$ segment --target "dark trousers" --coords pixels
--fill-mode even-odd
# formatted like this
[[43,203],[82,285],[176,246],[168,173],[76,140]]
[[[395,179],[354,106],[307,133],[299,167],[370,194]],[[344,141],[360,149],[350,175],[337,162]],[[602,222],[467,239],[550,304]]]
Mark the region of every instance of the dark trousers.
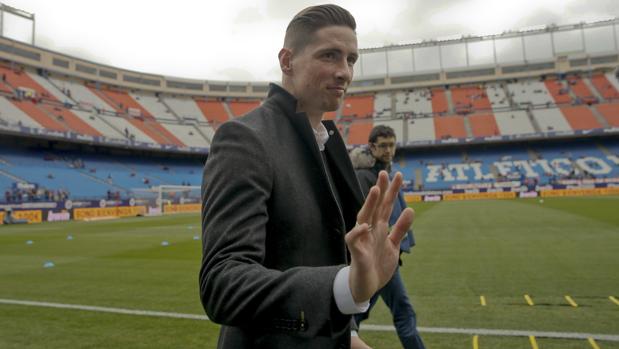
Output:
[[398,267],[395,272],[391,280],[377,293],[370,299],[370,307],[366,313],[359,314],[355,315],[355,320],[358,325],[364,320],[368,318],[371,310],[376,303],[380,295],[390,310],[393,317],[393,321],[399,338],[402,344],[405,349],[425,349],[423,342],[417,330],[416,323],[416,315],[407,295]]

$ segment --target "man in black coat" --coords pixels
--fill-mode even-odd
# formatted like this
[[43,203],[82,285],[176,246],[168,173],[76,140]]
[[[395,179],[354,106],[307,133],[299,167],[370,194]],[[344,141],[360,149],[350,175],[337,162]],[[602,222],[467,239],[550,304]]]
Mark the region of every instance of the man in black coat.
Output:
[[364,201],[344,144],[333,122],[321,120],[324,112],[337,110],[352,79],[353,66],[358,57],[354,18],[344,9],[333,4],[309,7],[296,15],[287,28],[284,46],[278,53],[283,86],[271,85],[268,98],[262,105],[245,116],[223,124],[215,134],[203,175],[202,198],[203,259],[199,278],[201,299],[207,314],[214,322],[222,324],[218,347],[228,349],[259,348],[347,348],[351,346],[350,329],[351,315],[368,309],[370,297],[390,279],[398,263],[399,242],[413,221],[413,210],[405,210],[389,234],[389,216],[403,179],[398,173],[390,183],[386,172],[382,173]]

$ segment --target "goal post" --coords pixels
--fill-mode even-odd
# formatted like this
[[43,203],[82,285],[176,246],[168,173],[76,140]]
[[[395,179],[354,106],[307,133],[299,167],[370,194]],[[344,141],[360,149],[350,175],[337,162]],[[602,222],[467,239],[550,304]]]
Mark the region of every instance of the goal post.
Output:
[[188,212],[199,212],[201,201],[200,186],[164,185],[160,185],[149,188],[135,188],[131,190],[132,195],[137,205],[142,205],[147,206],[147,215],[157,215]]

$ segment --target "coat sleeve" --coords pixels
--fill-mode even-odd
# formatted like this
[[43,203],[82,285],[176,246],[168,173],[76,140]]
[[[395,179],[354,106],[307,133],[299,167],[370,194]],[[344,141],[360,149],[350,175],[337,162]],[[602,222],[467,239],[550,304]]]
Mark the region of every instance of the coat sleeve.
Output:
[[215,134],[203,174],[202,195],[202,232],[203,256],[199,279],[201,301],[210,319],[220,324],[255,329],[267,328],[284,331],[296,331],[306,336],[333,335],[347,330],[351,318],[338,312],[333,296],[333,282],[337,273],[343,266],[313,267],[296,267],[281,271],[264,267],[267,226],[269,219],[268,205],[274,177],[273,169],[262,142],[254,130],[240,122],[231,121],[222,125]]

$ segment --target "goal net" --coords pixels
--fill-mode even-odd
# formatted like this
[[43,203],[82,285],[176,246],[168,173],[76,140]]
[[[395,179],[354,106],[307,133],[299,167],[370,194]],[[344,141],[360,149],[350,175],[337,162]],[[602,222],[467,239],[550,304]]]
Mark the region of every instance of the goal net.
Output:
[[200,186],[161,185],[152,187],[147,189],[143,188],[136,188],[131,190],[136,205],[147,206],[147,215],[156,215],[191,212],[200,212],[201,198]]

